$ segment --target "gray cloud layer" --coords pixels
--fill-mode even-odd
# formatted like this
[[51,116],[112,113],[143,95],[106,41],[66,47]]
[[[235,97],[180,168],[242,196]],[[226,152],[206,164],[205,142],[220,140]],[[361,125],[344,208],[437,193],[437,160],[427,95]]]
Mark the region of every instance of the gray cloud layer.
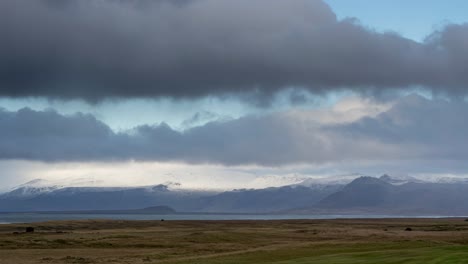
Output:
[[128,132],[117,133],[91,115],[78,114],[71,116],[64,116],[53,111],[35,111],[28,109],[23,109],[16,112],[0,111],[0,159],[19,159],[49,161],[96,161],[125,160],[180,161],[191,163],[213,163],[230,165],[253,164],[273,166],[298,163],[321,164],[346,161],[435,160],[466,160],[468,156],[468,144],[466,139],[468,104],[460,102],[432,101],[416,96],[410,96],[402,99],[389,110],[374,117],[367,117],[350,123],[334,124],[319,124],[312,120],[306,120],[281,113],[255,117],[251,116],[233,120],[213,122],[181,132],[172,129],[164,124],[152,126],[140,126]]
[[270,94],[288,86],[299,86],[318,93],[342,87],[375,92],[396,87],[403,88],[412,85],[422,85],[440,93],[467,94],[468,74],[466,66],[468,59],[468,25],[451,25],[439,32],[435,32],[425,43],[417,43],[394,34],[375,33],[350,20],[338,21],[330,8],[320,0],[185,0],[177,1],[155,0],[108,0],[56,1],[2,0],[0,7],[0,96],[38,96],[62,98],[83,98],[92,102],[112,97],[152,97],[167,96],[175,98],[245,92]]

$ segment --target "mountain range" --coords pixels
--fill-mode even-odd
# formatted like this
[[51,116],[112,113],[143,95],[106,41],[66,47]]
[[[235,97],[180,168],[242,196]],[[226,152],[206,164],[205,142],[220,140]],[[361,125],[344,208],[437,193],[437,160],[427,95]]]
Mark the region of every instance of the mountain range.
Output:
[[156,206],[167,206],[179,212],[214,213],[263,213],[328,214],[374,214],[397,215],[434,215],[455,216],[468,215],[468,188],[468,181],[464,179],[441,179],[437,181],[425,181],[407,176],[401,177],[385,175],[378,177],[372,177],[355,175],[354,177],[344,177],[321,179],[307,179],[298,184],[260,189],[241,189],[221,192],[198,190],[187,190],[172,188],[178,184],[159,185],[142,187],[70,187],[60,185],[48,185],[41,181],[37,180],[19,186],[0,195],[0,212],[61,211],[131,210]]
[[360,177],[344,187],[339,191],[328,196],[315,205],[304,210],[309,212],[316,211],[336,212],[345,213],[364,213],[398,215],[433,215],[456,216],[464,216],[468,215],[468,185],[465,181],[455,182],[441,182],[437,183],[431,182],[410,182],[398,185],[392,184],[393,180],[387,176],[383,176],[379,178],[365,177]]

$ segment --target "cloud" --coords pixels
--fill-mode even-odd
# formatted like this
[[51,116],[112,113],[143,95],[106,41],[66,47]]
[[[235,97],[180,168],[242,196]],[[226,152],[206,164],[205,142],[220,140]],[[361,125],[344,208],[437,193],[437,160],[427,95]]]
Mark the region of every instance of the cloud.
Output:
[[[181,125],[183,128],[187,128],[200,125],[206,123],[210,121],[214,121],[220,119],[220,116],[212,112],[208,111],[201,111],[196,113],[189,118],[183,121]],[[227,117],[224,119],[228,119]]]
[[419,159],[435,159],[462,160],[466,158],[468,154],[468,144],[465,131],[468,129],[468,122],[464,117],[468,112],[468,104],[465,102],[455,101],[437,100],[431,101],[416,95],[412,95],[401,99],[389,110],[379,114],[375,118],[371,117],[365,117],[355,122],[349,124],[336,126],[331,128],[332,131],[347,135],[351,138],[356,139],[374,140],[390,146],[401,146],[401,151],[412,158]]
[[37,96],[52,98],[73,99],[79,98],[94,102],[109,98],[152,97],[191,98],[199,96],[248,93],[267,96],[287,87],[302,87],[314,93],[322,93],[332,90],[347,88],[365,92],[379,93],[384,90],[420,85],[430,88],[437,93],[466,94],[468,81],[466,72],[468,25],[452,25],[430,36],[425,43],[418,43],[392,33],[377,33],[362,26],[353,19],[338,20],[330,7],[320,0],[297,0],[293,1],[273,0],[189,0],[183,1],[149,0],[49,1],[7,0],[0,2],[0,96],[14,97]]
[[[182,162],[198,164],[249,165],[275,166],[299,164],[326,164],[340,162],[367,162],[417,160],[466,160],[468,156],[468,146],[465,133],[468,129],[464,116],[468,115],[468,104],[464,102],[449,102],[441,100],[430,100],[413,95],[398,100],[389,108],[382,108],[378,114],[372,109],[368,115],[358,114],[352,119],[342,119],[346,112],[335,116],[336,121],[330,121],[333,115],[323,120],[317,119],[313,109],[307,117],[307,111],[302,113],[284,112],[258,116],[247,116],[240,118],[212,122],[182,131],[175,130],[163,123],[158,125],[144,125],[125,132],[115,132],[91,115],[81,114],[65,116],[53,111],[34,111],[26,108],[16,112],[0,111],[0,159],[34,160],[52,162],[75,161],[116,161],[135,160],[139,161]],[[349,113],[354,116],[355,108],[349,108]]]

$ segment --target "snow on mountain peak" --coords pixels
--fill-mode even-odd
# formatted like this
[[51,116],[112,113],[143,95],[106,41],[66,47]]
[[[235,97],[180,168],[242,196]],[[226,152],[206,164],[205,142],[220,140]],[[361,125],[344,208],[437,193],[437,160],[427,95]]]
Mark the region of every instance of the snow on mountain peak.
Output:
[[39,195],[39,194],[51,192],[58,189],[63,188],[63,186],[50,184],[51,183],[47,181],[42,179],[36,179],[31,181],[30,181],[13,188],[7,193],[10,196],[14,196],[29,197]]
[[43,179],[35,179],[30,181],[29,181],[14,188],[15,189],[23,187],[33,187],[48,186],[52,184],[48,181]]
[[345,185],[362,176],[364,175],[358,173],[354,173],[352,174],[347,174],[331,176],[321,177],[314,177],[308,178],[299,183],[295,184],[299,186],[312,187],[316,186],[337,185]]
[[406,174],[392,174],[391,176],[387,174],[385,174],[381,176],[380,175],[379,179],[384,181],[393,185],[402,185],[408,183],[420,183],[427,182],[420,179],[410,176]]

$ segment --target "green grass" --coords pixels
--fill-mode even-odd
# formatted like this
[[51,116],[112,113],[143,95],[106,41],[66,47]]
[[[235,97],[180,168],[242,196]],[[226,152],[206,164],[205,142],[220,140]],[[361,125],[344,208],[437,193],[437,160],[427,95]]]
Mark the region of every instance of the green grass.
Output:
[[456,246],[454,247],[433,247],[429,248],[407,249],[380,251],[373,251],[363,252],[334,254],[321,256],[300,258],[287,261],[277,261],[272,263],[284,264],[289,263],[299,264],[312,263],[323,264],[327,263],[360,264],[370,263],[391,264],[401,263],[412,264],[445,264],[468,263],[468,248]]
[[254,263],[259,264],[263,263],[280,264],[344,264],[368,264],[372,263],[387,264],[457,264],[468,263],[468,246],[426,245],[423,243],[397,243],[399,244],[359,245],[334,245],[314,247],[296,248],[288,248],[270,251],[261,251],[238,255],[178,262],[180,264],[184,263],[201,264],[233,264]]

